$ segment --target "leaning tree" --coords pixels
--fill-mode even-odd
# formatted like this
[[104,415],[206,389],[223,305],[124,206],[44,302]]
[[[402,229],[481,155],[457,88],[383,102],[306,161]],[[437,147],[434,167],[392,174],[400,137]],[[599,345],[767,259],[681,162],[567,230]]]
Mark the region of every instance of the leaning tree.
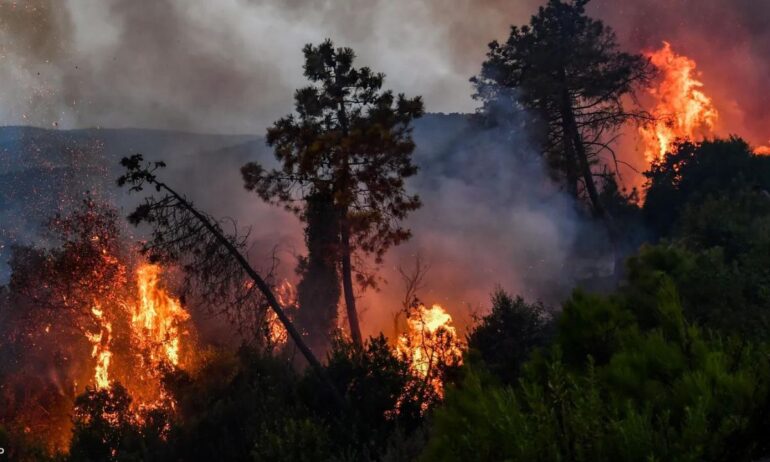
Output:
[[645,83],[653,76],[649,62],[643,56],[619,51],[615,35],[610,28],[586,15],[585,7],[589,0],[550,0],[531,18],[529,26],[513,27],[506,43],[491,42],[480,74],[471,79],[476,89],[475,97],[484,103],[483,111],[490,115],[500,111],[526,111],[536,118],[544,155],[553,174],[566,184],[567,189],[574,197],[587,197],[594,214],[600,218],[606,215],[595,180],[594,166],[602,153],[608,153],[617,164],[613,147],[617,129],[626,122],[644,120],[650,117],[635,105],[624,104],[637,86]]
[[405,192],[405,179],[415,174],[418,170],[412,162],[412,121],[424,113],[421,97],[409,98],[382,89],[384,75],[365,68],[353,68],[355,54],[351,48],[337,48],[328,40],[317,46],[306,45],[304,49],[304,74],[312,84],[295,92],[295,113],[279,119],[267,132],[267,140],[280,164],[279,168],[269,171],[256,163],[248,163],[242,169],[246,189],[255,191],[265,201],[283,205],[304,220],[309,198],[327,197],[336,215],[337,229],[333,239],[337,242],[335,260],[339,265],[347,314],[352,338],[359,346],[362,342],[353,287],[353,273],[363,285],[370,281],[358,266],[353,266],[354,257],[374,256],[376,262],[380,262],[387,249],[409,238],[411,232],[400,224],[407,214],[420,206],[419,198]]

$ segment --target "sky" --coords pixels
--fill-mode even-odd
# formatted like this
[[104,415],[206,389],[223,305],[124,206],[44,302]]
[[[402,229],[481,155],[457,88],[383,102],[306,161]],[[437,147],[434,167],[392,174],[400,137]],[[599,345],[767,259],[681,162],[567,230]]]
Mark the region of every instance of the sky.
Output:
[[[301,72],[303,44],[331,38],[338,45],[355,48],[360,63],[387,74],[386,87],[411,95],[423,95],[428,112],[470,112],[477,108],[468,79],[479,70],[488,42],[494,39],[504,40],[511,24],[525,24],[543,0],[121,0],[0,0],[0,124],[22,124],[66,128],[93,126],[159,128],[222,133],[262,133],[271,122],[291,111],[293,90],[305,84]],[[764,90],[770,64],[770,3],[758,0],[592,0],[588,11],[614,28],[624,49],[635,52],[659,46],[662,40],[670,40],[676,50],[694,58],[703,72],[703,80],[725,116],[725,132],[743,132],[759,144],[770,121],[770,93]]]

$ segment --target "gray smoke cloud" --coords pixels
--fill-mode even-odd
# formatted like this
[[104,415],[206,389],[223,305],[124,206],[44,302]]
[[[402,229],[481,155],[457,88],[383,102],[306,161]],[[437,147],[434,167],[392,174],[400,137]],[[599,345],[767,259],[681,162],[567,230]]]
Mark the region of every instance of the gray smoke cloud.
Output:
[[[397,91],[424,95],[429,112],[468,112],[476,108],[468,78],[478,71],[489,40],[506,38],[510,24],[525,24],[543,0],[429,0],[418,2],[406,0],[289,0],[166,0],[144,1],[120,0],[30,0],[23,2],[0,0],[0,35],[3,39],[0,98],[1,123],[69,127],[95,126],[168,128],[221,133],[261,133],[274,119],[290,111],[293,90],[303,85],[301,46],[330,37],[338,44],[355,48],[360,62],[388,74],[388,84]],[[757,142],[766,142],[770,99],[763,86],[770,64],[769,7],[763,1],[737,0],[726,3],[721,0],[595,0],[588,5],[590,13],[604,20],[617,31],[622,44],[631,51],[657,47],[663,39],[672,41],[676,49],[698,60],[706,85],[723,111],[725,131],[742,132]]]
[[5,49],[5,78],[0,96],[1,122],[66,127],[98,126],[113,127],[133,126],[215,132],[261,133],[271,121],[291,110],[293,89],[303,85],[301,46],[330,37],[340,46],[353,46],[361,62],[389,74],[388,84],[397,91],[424,95],[430,111],[471,111],[475,106],[467,80],[477,69],[486,42],[493,37],[480,23],[493,23],[495,29],[505,29],[507,21],[526,18],[527,2],[430,1],[328,1],[164,0],[150,1],[30,0],[20,6],[10,0],[2,0],[0,12]]

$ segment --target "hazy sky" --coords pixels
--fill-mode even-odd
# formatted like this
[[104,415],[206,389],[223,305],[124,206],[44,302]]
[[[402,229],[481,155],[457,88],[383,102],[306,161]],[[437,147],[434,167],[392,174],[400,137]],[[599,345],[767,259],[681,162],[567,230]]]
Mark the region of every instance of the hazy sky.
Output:
[[[387,74],[386,85],[394,90],[423,95],[429,112],[461,112],[475,109],[468,78],[478,71],[489,40],[505,38],[510,24],[524,24],[543,0],[30,0],[22,1],[0,0],[0,123],[66,127],[89,126],[177,128],[204,131],[261,133],[270,122],[291,110],[293,90],[303,84],[301,46],[327,38],[356,50],[361,62]],[[675,48],[697,59],[706,83],[729,120],[728,131],[748,131],[760,137],[770,121],[766,85],[770,57],[770,2],[751,0],[593,0],[589,10],[615,28],[622,43],[633,52],[659,44],[664,38],[672,41]]]

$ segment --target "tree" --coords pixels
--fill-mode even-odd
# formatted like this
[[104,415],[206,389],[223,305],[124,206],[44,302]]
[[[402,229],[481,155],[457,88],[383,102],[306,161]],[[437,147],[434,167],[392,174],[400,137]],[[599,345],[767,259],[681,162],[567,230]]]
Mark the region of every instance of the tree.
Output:
[[478,353],[489,370],[506,384],[514,384],[518,378],[521,367],[528,359],[533,350],[547,345],[552,336],[554,322],[552,314],[539,302],[528,304],[520,297],[513,298],[500,288],[492,295],[492,312],[481,318],[479,324],[475,326],[468,336],[468,346],[470,350]]
[[[355,54],[351,48],[337,48],[328,40],[318,46],[306,45],[303,51],[305,57],[304,74],[313,84],[295,92],[295,114],[280,119],[268,130],[267,141],[281,165],[279,169],[267,171],[258,163],[248,163],[242,169],[245,187],[269,202],[283,205],[302,218],[309,196],[320,193],[329,196],[338,219],[339,262],[346,308],[352,338],[359,347],[362,343],[353,289],[353,257],[357,254],[373,255],[379,263],[387,249],[409,238],[411,233],[400,224],[407,214],[420,206],[419,197],[406,194],[404,181],[418,172],[411,158],[415,145],[412,140],[412,121],[422,116],[424,111],[421,97],[409,98],[382,89],[384,75],[365,68],[353,68]],[[365,285],[372,282],[358,267],[358,281]]]
[[307,205],[303,218],[306,223],[305,236],[308,253],[307,257],[301,257],[298,267],[298,273],[303,277],[297,287],[297,295],[299,308],[294,319],[302,333],[307,337],[308,344],[319,356],[327,351],[336,328],[337,308],[340,295],[340,281],[338,267],[335,257],[337,250],[338,223],[331,198],[319,192],[307,198]]
[[467,365],[463,382],[447,391],[446,401],[433,413],[431,437],[421,460],[459,461],[518,460],[607,461],[697,460],[702,461],[757,460],[767,456],[766,432],[769,400],[767,344],[754,345],[740,338],[721,338],[687,321],[671,280],[659,277],[651,310],[637,306],[638,300],[616,294],[609,296],[588,296],[577,292],[564,308],[552,350],[531,358],[518,382],[503,387]]
[[565,181],[568,191],[575,197],[587,196],[595,216],[604,217],[608,213],[601,200],[592,169],[602,151],[609,152],[617,163],[612,146],[616,129],[628,121],[647,117],[639,110],[627,111],[622,99],[651,77],[651,69],[644,57],[618,51],[615,34],[600,21],[587,17],[585,7],[589,0],[549,0],[530,21],[530,25],[512,26],[510,36],[504,44],[492,41],[480,74],[471,79],[476,88],[475,98],[483,101],[485,113],[493,115],[499,110],[509,111],[512,105],[514,109],[531,111],[538,119],[544,155],[554,175]]
[[674,229],[686,208],[698,206],[709,199],[721,197],[733,197],[738,194],[755,193],[767,197],[770,186],[770,158],[753,154],[748,144],[740,138],[732,137],[728,139],[715,139],[700,143],[686,142],[679,143],[661,162],[655,163],[645,175],[648,179],[645,204],[643,210],[648,225],[657,233],[658,237],[669,235]]
[[339,409],[347,411],[348,405],[327,375],[320,362],[304,341],[276,297],[270,285],[250,264],[244,255],[245,239],[237,234],[226,234],[220,222],[196,208],[192,202],[160,180],[155,172],[166,165],[162,162],[146,163],[140,153],[121,159],[121,164],[127,171],[117,179],[117,184],[121,187],[128,185],[130,192],[141,192],[147,186],[153,187],[160,197],[149,196],[127,217],[134,226],[145,222],[152,227],[152,238],[143,244],[142,251],[150,256],[151,261],[164,260],[181,263],[188,279],[195,281],[203,288],[203,296],[235,293],[235,302],[244,307],[243,300],[257,300],[258,304],[252,308],[264,313],[268,307],[272,310],[313,370],[329,388],[331,395]]

